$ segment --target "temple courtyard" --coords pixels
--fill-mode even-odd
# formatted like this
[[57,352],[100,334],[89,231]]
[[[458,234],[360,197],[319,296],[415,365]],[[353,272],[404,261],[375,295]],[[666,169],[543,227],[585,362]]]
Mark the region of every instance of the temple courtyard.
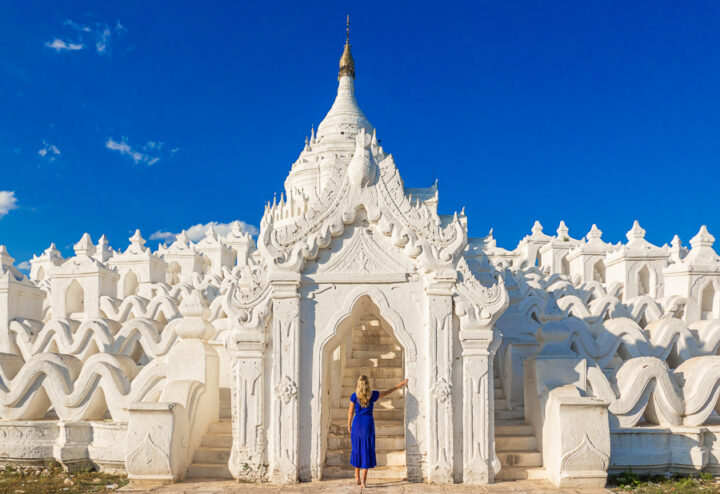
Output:
[[528,493],[532,494],[549,493],[565,494],[576,493],[590,494],[613,493],[607,489],[576,489],[558,488],[545,480],[536,480],[507,482],[490,485],[433,485],[403,481],[379,481],[375,484],[370,481],[367,488],[363,490],[350,479],[334,479],[325,481],[281,485],[261,484],[242,484],[232,481],[208,481],[186,482],[167,485],[154,485],[131,484],[122,488],[117,492],[130,492],[134,493],[149,492],[160,494],[185,494],[234,493],[263,494],[276,493],[351,494],[363,492],[370,492],[380,494],[426,494],[457,493],[488,493],[492,494],[519,493]]

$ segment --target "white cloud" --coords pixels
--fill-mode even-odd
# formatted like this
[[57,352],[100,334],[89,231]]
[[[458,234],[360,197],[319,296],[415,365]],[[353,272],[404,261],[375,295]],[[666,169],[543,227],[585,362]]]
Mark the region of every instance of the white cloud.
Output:
[[38,155],[52,162],[59,156],[62,155],[58,147],[52,144],[48,144],[44,139],[42,142],[43,146],[37,151]]
[[[185,232],[189,240],[196,242],[204,238],[209,227],[212,225],[218,235],[223,236],[227,235],[232,230],[232,223],[221,223],[213,221],[204,224],[200,223],[186,229]],[[179,233],[174,233],[159,230],[150,235],[150,240],[161,240],[169,242],[173,242]],[[242,221],[238,221],[241,231],[255,235],[259,233],[259,229],[255,226]]]
[[56,50],[57,52],[66,51],[78,51],[84,49],[84,44],[80,43],[67,42],[59,38],[55,38],[52,42],[46,42],[45,45],[49,48]]
[[0,191],[0,218],[1,218],[8,214],[12,210],[17,208],[17,199],[14,191]]
[[114,28],[105,23],[100,22],[96,22],[89,25],[80,24],[70,19],[63,21],[63,25],[71,28],[76,31],[76,35],[81,40],[77,42],[69,42],[59,38],[55,38],[52,42],[47,42],[45,45],[58,51],[76,51],[84,49],[88,45],[94,45],[97,52],[102,55],[108,51],[111,40],[121,34],[128,31],[118,20]]
[[27,260],[22,262],[21,262],[15,266],[19,269],[19,270],[27,272],[30,271],[31,267],[31,265],[29,261]]
[[107,149],[120,152],[120,154],[130,157],[136,164],[141,163],[151,166],[160,160],[160,156],[158,156],[149,152],[159,151],[163,144],[153,141],[148,141],[148,143],[142,147],[142,152],[135,149],[128,143],[126,137],[122,137],[120,141],[117,141],[112,138],[108,138],[105,145]]

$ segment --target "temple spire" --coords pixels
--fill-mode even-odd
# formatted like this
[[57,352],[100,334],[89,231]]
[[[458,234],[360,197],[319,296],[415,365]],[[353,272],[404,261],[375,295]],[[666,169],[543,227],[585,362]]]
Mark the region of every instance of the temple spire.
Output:
[[339,64],[339,72],[338,79],[341,79],[344,75],[348,75],[354,79],[355,77],[355,64],[351,52],[351,47],[349,39],[350,34],[350,24],[349,15],[347,16],[346,35],[346,41],[343,52]]

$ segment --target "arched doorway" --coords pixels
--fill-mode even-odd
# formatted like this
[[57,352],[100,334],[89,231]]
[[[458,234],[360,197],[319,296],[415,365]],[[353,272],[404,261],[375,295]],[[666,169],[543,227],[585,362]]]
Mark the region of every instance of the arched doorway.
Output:
[[73,280],[67,289],[65,295],[65,301],[66,317],[73,318],[79,318],[83,316],[84,310],[84,291],[78,280]]
[[[347,413],[350,395],[355,391],[357,378],[363,374],[369,377],[372,388],[381,391],[391,387],[401,380],[405,374],[405,360],[404,349],[394,334],[392,326],[382,316],[378,307],[369,296],[362,296],[355,303],[350,315],[341,322],[335,336],[323,349],[324,373],[323,408],[329,420],[324,420],[324,455],[323,478],[351,478],[355,472],[350,463],[351,442],[347,427]],[[377,466],[370,474],[371,478],[403,479],[407,477],[405,438],[405,391],[400,391],[378,401],[374,406]]]

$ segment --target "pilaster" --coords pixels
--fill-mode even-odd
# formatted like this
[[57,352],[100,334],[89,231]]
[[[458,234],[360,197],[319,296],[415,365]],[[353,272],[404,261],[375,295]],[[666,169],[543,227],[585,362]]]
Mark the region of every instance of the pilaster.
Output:
[[292,272],[276,272],[271,274],[270,280],[273,311],[272,326],[273,357],[272,386],[272,457],[273,461],[270,466],[270,477],[274,482],[296,482],[298,478],[298,392],[299,370],[299,318],[300,302],[298,290],[300,283],[300,275]]
[[500,463],[495,453],[494,440],[494,426],[493,361],[494,355],[501,342],[501,337],[482,327],[465,324],[461,322],[460,341],[462,346],[463,374],[463,482],[467,484],[481,484],[492,483],[496,474],[500,468]]
[[428,481],[432,483],[453,483],[453,451],[454,433],[452,404],[453,327],[452,323],[454,284],[457,278],[454,272],[447,272],[433,278],[427,287],[427,310],[429,354],[429,397],[428,401],[429,446],[428,456],[429,461]]
[[246,481],[263,481],[267,471],[267,443],[264,419],[265,409],[263,363],[264,352],[267,342],[267,335],[260,327],[252,330],[239,330],[233,331],[227,341],[227,348],[231,359],[232,387],[232,424],[233,442],[229,464],[229,469],[235,479]]

